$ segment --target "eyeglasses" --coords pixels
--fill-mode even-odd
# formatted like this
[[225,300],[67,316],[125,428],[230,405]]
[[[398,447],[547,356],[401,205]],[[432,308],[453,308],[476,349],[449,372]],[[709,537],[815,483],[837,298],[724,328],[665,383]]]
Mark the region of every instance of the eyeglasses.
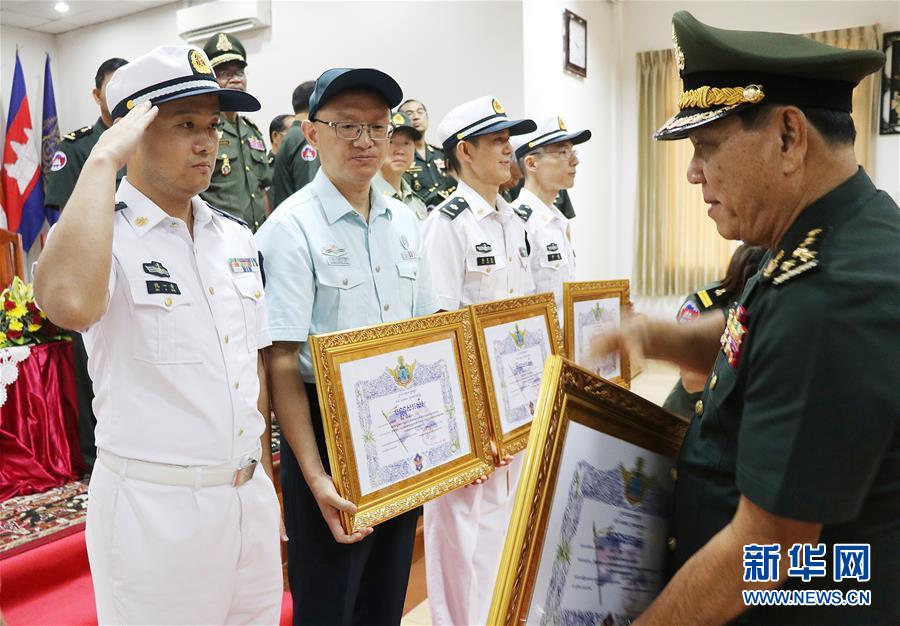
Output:
[[544,150],[536,151],[542,155],[547,155],[555,157],[565,161],[568,161],[572,159],[572,157],[577,157],[578,153],[576,150],[569,148],[562,148],[564,149],[554,151]]
[[240,78],[244,78],[246,74],[244,69],[237,69],[231,70],[221,69],[223,70],[218,70],[214,73],[218,79],[229,79],[233,77]]
[[328,125],[333,129],[337,137],[345,140],[354,141],[361,138],[364,127],[370,139],[374,141],[383,141],[387,140],[392,136],[394,128],[389,124],[385,123],[365,124],[350,122],[341,122],[325,121],[313,118],[311,121]]

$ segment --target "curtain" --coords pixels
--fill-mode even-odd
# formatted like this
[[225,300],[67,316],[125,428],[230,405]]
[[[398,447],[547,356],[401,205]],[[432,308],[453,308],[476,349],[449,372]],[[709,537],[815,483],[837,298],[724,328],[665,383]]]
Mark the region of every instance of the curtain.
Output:
[[[633,293],[638,296],[678,296],[685,295],[723,276],[732,252],[738,243],[722,239],[707,215],[700,188],[687,182],[686,173],[692,154],[691,144],[688,140],[656,142],[652,137],[654,132],[677,111],[677,101],[682,84],[670,49],[637,53],[638,113],[638,187],[636,197],[635,255]],[[857,130],[856,151],[859,162],[870,174],[874,167],[874,139],[878,127],[879,77],[877,73],[866,78],[854,92],[852,114]],[[813,39],[839,47],[859,49],[865,48],[880,49],[881,29],[878,24],[810,34]]]

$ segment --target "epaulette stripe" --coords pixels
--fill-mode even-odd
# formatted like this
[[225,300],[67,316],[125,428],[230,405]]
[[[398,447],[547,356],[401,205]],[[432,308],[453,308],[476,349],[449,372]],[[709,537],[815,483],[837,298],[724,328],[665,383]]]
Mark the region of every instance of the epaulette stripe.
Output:
[[124,202],[117,202],[115,206],[115,211],[117,212],[127,208],[127,204]]
[[712,307],[713,303],[709,295],[706,290],[702,290],[697,292],[698,297],[706,309]]

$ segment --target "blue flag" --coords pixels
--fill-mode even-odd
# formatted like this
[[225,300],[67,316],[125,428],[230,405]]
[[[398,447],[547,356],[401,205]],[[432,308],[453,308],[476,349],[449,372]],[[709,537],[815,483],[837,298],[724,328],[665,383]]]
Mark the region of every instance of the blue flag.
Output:
[[[51,167],[55,158],[60,137],[50,63],[49,53],[47,53],[45,63],[42,122],[41,157],[43,182],[46,188]],[[45,207],[45,217],[52,226],[59,218],[59,209]]]

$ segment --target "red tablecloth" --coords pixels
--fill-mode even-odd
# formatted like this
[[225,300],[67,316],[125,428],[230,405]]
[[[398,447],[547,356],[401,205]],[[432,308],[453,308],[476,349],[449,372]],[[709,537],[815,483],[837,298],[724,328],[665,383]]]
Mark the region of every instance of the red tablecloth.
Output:
[[73,352],[71,342],[61,341],[31,347],[30,356],[18,364],[18,379],[7,388],[7,400],[0,410],[0,502],[14,496],[41,492],[77,479],[84,465],[79,446],[77,396],[73,371]]

